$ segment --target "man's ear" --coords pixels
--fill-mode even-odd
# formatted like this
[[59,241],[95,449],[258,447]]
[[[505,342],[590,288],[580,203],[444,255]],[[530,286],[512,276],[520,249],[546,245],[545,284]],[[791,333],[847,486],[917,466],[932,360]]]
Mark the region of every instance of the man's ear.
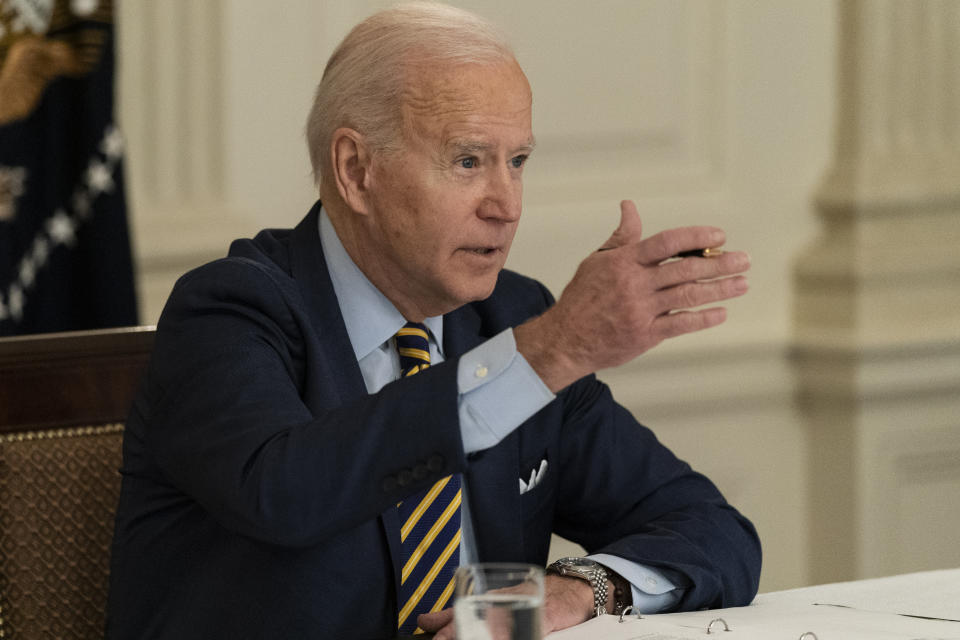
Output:
[[340,196],[351,210],[364,214],[368,212],[367,190],[370,182],[370,163],[372,157],[364,136],[355,130],[348,128],[339,128],[332,134],[331,145],[332,173]]

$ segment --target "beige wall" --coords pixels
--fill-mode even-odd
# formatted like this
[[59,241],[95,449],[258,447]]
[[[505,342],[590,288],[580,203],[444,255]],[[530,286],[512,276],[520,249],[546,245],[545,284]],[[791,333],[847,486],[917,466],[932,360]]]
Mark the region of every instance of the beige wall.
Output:
[[[621,369],[604,373],[619,399],[681,456],[713,477],[730,499],[755,521],[766,546],[763,591],[808,584],[817,554],[808,541],[810,465],[807,421],[794,402],[793,323],[794,270],[814,243],[820,226],[811,203],[833,154],[838,12],[835,0],[624,0],[572,1],[465,0],[452,3],[474,9],[505,26],[534,89],[537,150],[527,170],[524,217],[509,266],[539,278],[558,294],[581,258],[605,239],[617,223],[619,199],[636,199],[648,232],[688,223],[709,223],[727,228],[730,246],[749,251],[753,258],[752,293],[730,305],[726,326],[666,344]],[[230,240],[263,227],[295,225],[315,198],[302,136],[304,118],[327,55],[349,26],[385,2],[292,0],[281,4],[239,0],[171,0],[159,3],[120,2],[121,118],[128,140],[131,202],[145,322],[154,322],[175,277],[200,261],[223,255]]]

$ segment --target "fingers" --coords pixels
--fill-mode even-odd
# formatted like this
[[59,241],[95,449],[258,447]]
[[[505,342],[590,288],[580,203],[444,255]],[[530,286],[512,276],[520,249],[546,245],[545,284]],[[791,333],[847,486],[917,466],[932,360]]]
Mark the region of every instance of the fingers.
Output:
[[706,329],[722,324],[726,319],[726,310],[721,307],[717,307],[695,311],[680,311],[663,315],[656,320],[656,332],[662,341],[673,337]]
[[621,220],[620,225],[618,229],[622,234],[627,242],[640,240],[642,236],[642,225],[638,210],[635,203],[631,200],[624,200],[620,202]]
[[620,202],[621,216],[620,224],[608,240],[601,245],[600,250],[614,249],[630,245],[637,245],[636,260],[642,264],[649,265],[657,264],[672,257],[681,252],[699,249],[719,247],[725,243],[725,234],[720,228],[709,226],[688,227],[668,230],[644,240],[642,236],[642,223],[635,203],[629,199]]
[[712,308],[690,311],[691,308],[741,296],[748,291],[747,279],[741,276],[736,276],[704,283],[688,283],[659,292],[661,308],[666,310],[654,320],[654,333],[662,340],[716,326],[726,321],[726,310],[722,308]]
[[646,265],[653,265],[658,264],[674,256],[680,252],[706,248],[720,247],[726,242],[726,236],[722,229],[710,226],[698,226],[673,229],[661,232],[637,243],[635,258],[639,263]]
[[428,632],[435,632],[435,640],[451,640],[455,637],[453,624],[454,613],[452,607],[435,612],[420,614],[417,619],[417,623],[419,627]]
[[695,308],[703,305],[730,299],[741,296],[748,291],[748,284],[746,278],[742,276],[735,276],[706,282],[689,282],[659,291],[656,295],[658,307],[664,312]]
[[692,258],[666,262],[656,267],[652,279],[653,285],[657,290],[672,287],[685,282],[691,282],[707,280],[734,275],[747,271],[750,267],[750,259],[748,253],[737,251],[723,253],[719,257],[703,258]]
[[616,248],[639,242],[642,237],[642,226],[638,211],[634,202],[629,200],[625,200],[620,203],[621,215],[620,223],[618,227],[607,241],[601,245],[601,250]]

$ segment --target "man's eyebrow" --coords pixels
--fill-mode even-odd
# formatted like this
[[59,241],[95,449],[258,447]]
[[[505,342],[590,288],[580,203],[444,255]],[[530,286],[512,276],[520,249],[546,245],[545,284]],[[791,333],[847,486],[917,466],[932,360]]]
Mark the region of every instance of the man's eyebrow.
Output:
[[[490,151],[496,146],[491,143],[477,140],[461,139],[454,139],[449,141],[445,146],[449,149],[459,154],[477,154]],[[517,148],[516,151],[528,154],[532,152],[535,146],[535,140],[532,138]]]
[[451,150],[458,153],[474,154],[488,151],[495,146],[490,143],[477,140],[461,139],[455,139],[449,141],[446,146]]

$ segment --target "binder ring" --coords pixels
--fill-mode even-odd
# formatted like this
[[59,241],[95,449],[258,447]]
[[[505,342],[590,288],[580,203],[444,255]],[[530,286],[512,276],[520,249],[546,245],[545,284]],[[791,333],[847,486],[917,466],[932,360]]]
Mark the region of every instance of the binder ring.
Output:
[[800,636],[798,640],[818,640],[818,639],[815,633],[811,632],[805,632]]
[[[634,611],[634,607],[631,605],[627,605],[621,612],[619,616],[619,623],[624,623],[624,616]],[[642,619],[641,613],[638,608],[636,611],[636,619]]]
[[727,632],[731,631],[726,621],[722,618],[716,618],[709,623],[707,627],[707,634],[711,634],[713,633],[712,629],[715,623],[722,623],[724,628],[723,631]]

